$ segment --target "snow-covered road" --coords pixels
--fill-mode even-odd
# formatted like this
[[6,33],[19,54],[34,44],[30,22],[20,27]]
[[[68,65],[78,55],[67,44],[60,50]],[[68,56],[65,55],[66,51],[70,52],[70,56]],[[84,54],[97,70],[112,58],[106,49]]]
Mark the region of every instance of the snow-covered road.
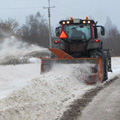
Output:
[[[84,84],[81,80],[76,77],[76,75],[81,73],[76,72],[75,74],[73,67],[69,67],[65,65],[63,66],[59,66],[55,67],[52,71],[46,74],[42,75],[40,75],[40,66],[37,62],[37,64],[14,65],[0,66],[0,116],[0,120],[31,120],[54,120],[61,117],[63,113],[74,100],[81,97],[84,93],[92,88],[93,88],[100,84],[94,85],[88,85]],[[120,70],[118,64],[120,62],[120,58],[112,58],[113,68],[113,73],[109,73],[109,78],[112,78],[118,74],[119,74]],[[59,72],[55,70],[59,68]]]
[[82,112],[82,113],[81,117],[78,117],[77,120],[120,120],[120,79],[118,79],[114,82],[108,87],[102,90],[93,100]]

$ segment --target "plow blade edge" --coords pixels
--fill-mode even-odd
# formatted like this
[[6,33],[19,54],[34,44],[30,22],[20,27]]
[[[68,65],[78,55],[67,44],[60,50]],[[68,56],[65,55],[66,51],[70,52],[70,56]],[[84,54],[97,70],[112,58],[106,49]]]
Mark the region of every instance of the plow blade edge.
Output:
[[97,58],[73,58],[69,56],[69,58],[59,58],[61,57],[57,58],[41,58],[42,62],[41,60],[41,73],[45,73],[46,72],[51,70],[49,69],[53,68],[51,67],[57,64],[85,64],[89,63],[90,64],[94,64],[94,67],[91,68],[92,72],[92,74],[88,76],[90,77],[86,78],[88,79],[84,78],[84,82],[86,82],[88,84],[93,84],[97,82],[99,80],[101,82],[103,82],[103,70],[101,57]]

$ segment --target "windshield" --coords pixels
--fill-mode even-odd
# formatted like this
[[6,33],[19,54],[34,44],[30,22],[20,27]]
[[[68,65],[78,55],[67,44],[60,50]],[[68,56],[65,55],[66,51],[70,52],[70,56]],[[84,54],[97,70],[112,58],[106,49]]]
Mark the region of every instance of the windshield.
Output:
[[68,39],[74,39],[85,40],[89,40],[91,37],[91,32],[90,25],[86,24],[87,25],[83,24],[75,25],[76,24],[73,24],[69,25],[64,25],[63,28],[64,32],[65,31],[68,36]]

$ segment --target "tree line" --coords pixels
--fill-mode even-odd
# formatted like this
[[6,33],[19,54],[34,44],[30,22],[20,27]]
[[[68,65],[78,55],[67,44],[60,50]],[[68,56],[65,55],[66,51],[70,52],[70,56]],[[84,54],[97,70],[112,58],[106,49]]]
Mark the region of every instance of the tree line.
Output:
[[[24,42],[26,42],[30,44],[36,44],[40,46],[47,47],[48,49],[49,45],[49,26],[46,18],[44,18],[44,16],[39,13],[41,12],[38,12],[34,15],[30,15],[26,17],[26,22],[21,27],[20,25],[17,21],[13,19],[9,19],[4,21],[0,19],[0,41],[7,37],[14,36],[20,40]],[[111,49],[112,51],[112,56],[120,56],[120,46],[119,48],[120,42],[120,33],[116,25],[114,25],[111,21],[109,17],[107,17],[106,20],[105,28],[106,34],[104,37],[100,36],[99,37],[102,41],[103,39],[103,45],[104,49]],[[53,35],[54,35],[53,31],[52,34]],[[52,36],[53,38],[56,36]]]
[[111,19],[108,17],[106,19],[105,29],[106,31],[106,35],[103,37],[102,38],[104,44],[102,45],[104,45],[104,49],[111,49],[111,52],[112,56],[120,56],[120,33],[116,25],[112,23]]
[[17,39],[22,41],[25,42],[32,44],[36,44],[40,46],[47,47],[49,47],[49,32],[47,20],[38,12],[34,15],[30,15],[26,17],[26,23],[21,26],[20,25],[16,20],[12,19],[4,20],[6,21],[0,20],[0,40],[3,40],[5,38],[9,38],[11,36],[15,36]]

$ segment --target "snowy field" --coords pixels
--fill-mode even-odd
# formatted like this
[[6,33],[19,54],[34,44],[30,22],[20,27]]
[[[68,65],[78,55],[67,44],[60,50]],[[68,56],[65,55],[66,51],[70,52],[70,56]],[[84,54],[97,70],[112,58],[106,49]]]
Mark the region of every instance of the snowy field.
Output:
[[[36,51],[43,51],[41,52],[47,51],[43,48],[39,48],[38,46],[31,46],[30,48],[26,49],[25,48],[27,47],[22,47],[25,49],[19,49],[19,44],[15,45],[13,52],[10,50],[8,50],[9,46],[8,41],[6,41],[4,48],[0,47],[2,52],[0,54],[1,57],[0,62],[2,63],[7,57],[7,61],[9,55],[10,59],[16,58],[22,61],[22,60],[27,59],[27,64],[7,65],[0,65],[0,120],[59,120],[63,113],[74,100],[81,97],[85,92],[99,85],[99,83],[95,85],[86,85],[82,80],[81,74],[83,73],[77,69],[82,69],[83,67],[87,70],[88,70],[86,65],[82,65],[77,68],[71,65],[71,66],[66,65],[56,66],[48,73],[41,75],[40,72],[40,59],[37,58],[31,55],[30,53]],[[118,57],[114,57],[116,58],[112,58],[112,63],[113,73],[109,73],[109,80],[120,73],[120,58]],[[27,54],[30,54],[30,55],[31,56],[27,56]]]

